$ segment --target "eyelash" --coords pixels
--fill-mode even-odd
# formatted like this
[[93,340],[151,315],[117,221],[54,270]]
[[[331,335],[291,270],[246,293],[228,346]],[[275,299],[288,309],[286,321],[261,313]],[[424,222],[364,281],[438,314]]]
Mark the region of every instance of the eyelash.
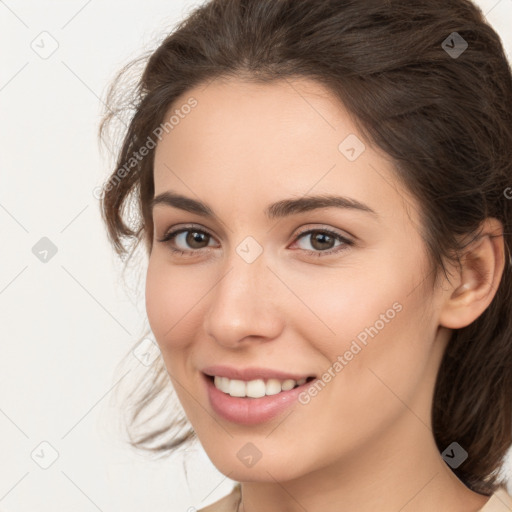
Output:
[[[344,251],[355,244],[354,242],[342,236],[338,233],[328,229],[322,228],[315,228],[302,231],[303,232],[298,233],[294,241],[298,240],[302,237],[317,232],[327,235],[343,243],[342,245],[323,251],[316,251],[301,249],[307,253],[320,257],[326,256]],[[206,248],[198,249],[193,249],[186,251],[174,248],[170,242],[172,242],[176,236],[184,232],[192,231],[203,234],[213,238],[213,235],[204,230],[195,228],[194,226],[189,226],[185,228],[182,228],[166,233],[163,238],[157,240],[159,241],[157,242],[166,243],[174,254],[187,257],[191,257]]]

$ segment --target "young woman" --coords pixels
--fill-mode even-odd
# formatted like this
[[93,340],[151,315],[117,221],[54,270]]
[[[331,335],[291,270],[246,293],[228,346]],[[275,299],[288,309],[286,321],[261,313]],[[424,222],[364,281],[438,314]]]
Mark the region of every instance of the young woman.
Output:
[[276,512],[280,511],[493,512],[512,510],[500,469],[512,441],[512,111],[512,76],[500,39],[475,5],[465,0],[212,0],[197,8],[152,53],[131,96],[121,87],[134,68],[125,68],[111,90],[103,135],[123,113],[130,115],[114,169],[103,190],[102,212],[113,246],[120,255],[132,254],[140,241],[147,253],[146,306],[150,327],[161,352],[147,389],[142,388],[134,419],[172,385],[186,414],[133,440],[134,446],[168,453],[196,436],[216,468],[238,483],[231,494],[203,511]]

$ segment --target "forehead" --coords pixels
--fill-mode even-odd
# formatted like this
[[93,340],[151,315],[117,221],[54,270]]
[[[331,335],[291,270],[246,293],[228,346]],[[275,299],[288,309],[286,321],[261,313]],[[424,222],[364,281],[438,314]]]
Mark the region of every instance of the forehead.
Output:
[[398,185],[391,160],[361,135],[351,117],[340,102],[320,83],[308,79],[283,80],[266,83],[257,83],[236,79],[220,79],[188,91],[175,101],[165,118],[181,113],[180,109],[192,98],[197,102],[193,109],[183,109],[178,121],[169,132],[165,132],[156,149],[154,170],[155,194],[168,190],[204,198],[215,195],[221,200],[235,201],[234,191],[238,200],[248,205],[252,198],[259,198],[262,210],[268,202],[288,196],[302,196],[308,193],[338,193],[354,197],[389,215],[393,209],[407,207],[403,203],[404,197],[410,204],[414,200]]
[[[181,109],[192,96],[198,104],[174,126],[169,134],[164,133],[164,138],[157,149],[157,154],[166,149],[177,150],[181,154],[193,148],[220,156],[225,160],[235,157],[243,157],[239,149],[250,150],[253,157],[258,155],[262,158],[267,154],[277,157],[276,152],[290,159],[307,149],[313,149],[321,140],[323,152],[330,144],[331,150],[337,151],[337,140],[342,133],[355,133],[355,128],[343,108],[322,85],[314,81],[303,79],[273,81],[269,83],[256,83],[240,79],[220,78],[208,84],[189,90],[176,100],[166,115],[166,120],[176,111]],[[294,147],[298,141],[304,144],[300,147]],[[219,140],[224,143],[219,147]],[[194,156],[189,154],[188,159]]]

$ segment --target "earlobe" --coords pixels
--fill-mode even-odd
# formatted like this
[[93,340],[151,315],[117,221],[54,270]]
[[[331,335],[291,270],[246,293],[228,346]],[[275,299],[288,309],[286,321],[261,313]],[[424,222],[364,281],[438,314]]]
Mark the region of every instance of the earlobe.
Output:
[[488,218],[482,225],[479,238],[467,247],[461,259],[461,264],[458,281],[446,290],[446,298],[442,308],[439,321],[441,325],[448,328],[457,329],[465,327],[470,324],[482,314],[492,301],[496,293],[503,274],[505,261],[504,252],[503,229],[501,222],[493,218]]

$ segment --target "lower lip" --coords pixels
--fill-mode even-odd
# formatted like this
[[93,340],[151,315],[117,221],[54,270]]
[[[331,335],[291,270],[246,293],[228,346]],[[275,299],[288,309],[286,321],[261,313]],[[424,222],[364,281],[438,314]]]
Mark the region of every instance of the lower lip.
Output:
[[209,398],[212,409],[220,416],[228,421],[243,425],[252,425],[267,422],[278,416],[291,406],[296,403],[298,397],[313,381],[305,383],[290,390],[281,392],[275,395],[265,396],[260,398],[238,397],[233,397],[217,389],[210,378],[203,374],[206,384]]

